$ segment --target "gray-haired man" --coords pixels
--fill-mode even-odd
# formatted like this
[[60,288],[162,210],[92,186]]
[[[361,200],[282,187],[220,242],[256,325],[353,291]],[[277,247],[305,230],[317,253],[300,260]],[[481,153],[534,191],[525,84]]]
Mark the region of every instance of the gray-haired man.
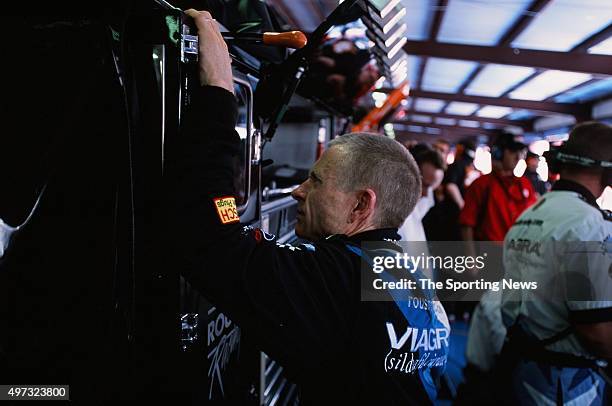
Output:
[[261,230],[241,227],[235,211],[231,158],[238,153],[239,139],[235,132],[236,102],[231,93],[232,81],[227,49],[209,13],[189,11],[198,26],[200,39],[200,81],[203,86],[192,98],[192,104],[186,113],[182,135],[169,154],[167,176],[169,187],[172,239],[169,243],[186,278],[198,289],[233,319],[264,350],[281,364],[301,389],[301,403],[309,404],[429,404],[436,396],[435,380],[445,364],[449,330],[444,310],[433,300],[416,306],[391,300],[384,302],[362,302],[360,298],[362,256],[361,243],[365,241],[384,241],[389,250],[399,250],[391,240],[398,240],[397,228],[412,209],[421,192],[420,177],[416,163],[403,146],[388,138],[369,134],[348,134],[335,140],[310,172],[310,176],[292,195],[299,201],[297,234],[314,242],[297,246],[278,245]]

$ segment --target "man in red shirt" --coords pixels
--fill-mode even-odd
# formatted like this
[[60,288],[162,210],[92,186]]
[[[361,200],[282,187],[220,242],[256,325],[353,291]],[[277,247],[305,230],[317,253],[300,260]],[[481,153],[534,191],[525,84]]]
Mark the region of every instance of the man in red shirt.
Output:
[[468,241],[476,240],[483,241],[503,241],[507,232],[521,213],[528,207],[536,201],[536,194],[529,180],[524,177],[514,177],[513,171],[520,159],[524,157],[527,146],[508,133],[501,133],[496,139],[491,151],[493,171],[489,174],[480,177],[473,182],[467,190],[464,198],[465,204],[460,214],[459,220],[463,240]]

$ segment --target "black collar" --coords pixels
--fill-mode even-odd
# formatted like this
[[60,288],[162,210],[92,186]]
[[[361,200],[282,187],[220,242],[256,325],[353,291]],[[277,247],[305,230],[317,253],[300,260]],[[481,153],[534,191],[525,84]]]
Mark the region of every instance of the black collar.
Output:
[[389,240],[398,240],[401,238],[398,234],[396,228],[385,228],[381,229],[378,229],[366,231],[352,236],[347,238],[354,242],[374,241]]
[[556,182],[552,188],[553,191],[571,191],[580,194],[583,199],[588,203],[593,206],[599,209],[595,196],[585,187],[580,184],[576,182],[564,179],[561,179]]
[[334,235],[327,237],[327,239],[338,238],[356,243],[371,241],[395,240],[399,240],[401,238],[397,232],[397,228],[383,228],[379,229],[371,230],[360,233],[354,235],[349,237],[345,235]]

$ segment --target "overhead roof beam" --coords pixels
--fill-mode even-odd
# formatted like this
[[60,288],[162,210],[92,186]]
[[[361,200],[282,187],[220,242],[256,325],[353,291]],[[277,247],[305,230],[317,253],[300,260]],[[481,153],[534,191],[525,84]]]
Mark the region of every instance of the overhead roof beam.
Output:
[[[571,52],[577,52],[575,53],[585,52],[589,48],[606,39],[612,35],[612,23],[605,28],[596,33],[584,40],[579,44],[572,48]],[[515,84],[504,92],[501,96],[505,97],[540,74],[543,71],[539,69],[527,77]],[[572,88],[565,90],[554,95],[547,99],[547,101],[551,101],[556,97],[568,91],[595,81],[597,80],[592,80],[585,83],[582,83]],[[582,114],[575,115],[578,120],[587,120],[591,118],[591,110],[587,111],[583,108]]]
[[429,39],[435,42],[447,7],[448,0],[438,0],[435,13],[433,19],[429,34]]
[[[404,112],[409,115],[421,115],[428,116],[434,118],[442,118],[460,120],[477,121],[481,123],[488,123],[500,125],[505,126],[514,126],[523,128],[525,130],[531,130],[532,127],[527,122],[523,121],[504,119],[490,118],[482,117],[474,115],[460,115],[441,113],[422,112],[414,110],[409,110]],[[396,120],[395,123],[402,123],[402,120]]]
[[421,60],[421,63],[418,69],[417,75],[416,76],[415,81],[411,86],[415,88],[419,88],[421,87],[422,79],[423,78],[426,65],[427,61],[427,57],[423,57]]
[[450,101],[455,101],[488,105],[501,106],[519,109],[523,109],[544,112],[551,112],[563,114],[568,114],[581,117],[589,111],[588,107],[577,104],[563,103],[557,103],[541,101],[535,101],[516,99],[501,97],[491,97],[457,94],[424,91],[416,89],[410,90],[410,96],[414,98],[422,97],[427,98]]
[[[428,39],[435,42],[447,7],[448,0],[438,0],[430,29],[428,35]],[[427,57],[423,57],[417,73],[415,83],[411,83],[411,87],[416,88],[420,88],[422,81],[427,62]]]
[[537,76],[542,73],[542,70],[538,69],[536,69],[533,73],[529,75],[513,85],[504,92],[500,97],[506,97],[511,93],[517,89]]
[[431,56],[452,59],[474,61],[482,63],[493,63],[531,67],[541,69],[554,69],[595,74],[610,75],[612,64],[612,56],[582,53],[535,50],[504,47],[496,47],[442,43],[430,41],[416,41],[408,40],[404,46],[404,50],[409,54],[416,55]]
[[400,141],[417,140],[428,142],[441,138],[445,139],[449,141],[453,141],[458,142],[466,137],[470,138],[481,134],[477,133],[473,133],[457,132],[443,131],[438,134],[434,134],[423,132],[416,132],[400,130],[394,130],[396,136],[396,140]]
[[[588,49],[609,38],[612,34],[612,23],[606,27],[582,41],[582,42],[572,48],[571,52],[575,52],[580,53],[589,51]],[[584,83],[581,83],[569,89],[564,90],[550,97],[545,100],[552,100],[558,96],[565,93],[573,90],[577,88],[591,84],[597,81],[597,79],[592,79]]]
[[579,84],[572,87],[559,92],[545,99],[547,101],[554,101],[555,98],[559,96],[575,90],[584,86],[587,86],[591,84],[595,83],[599,81],[600,80],[595,78]]
[[586,52],[590,48],[607,39],[612,35],[612,23],[606,27],[598,32],[587,38],[573,48],[572,51],[579,52]]
[[535,16],[545,7],[549,4],[551,0],[535,0],[522,14],[515,24],[509,28],[503,36],[498,43],[499,46],[509,46],[528,26],[532,21]]
[[463,82],[459,88],[458,87],[457,93],[464,93],[465,90],[469,85],[484,68],[485,65],[481,64],[474,69]]
[[[509,46],[527,27],[531,23],[533,19],[545,6],[549,4],[551,0],[534,0],[530,6],[523,12],[521,16],[506,32],[498,42],[497,46]],[[481,71],[483,70],[485,65],[481,64],[475,69],[472,72],[464,81],[456,93],[464,93],[465,90]]]
[[[528,25],[536,14],[542,10],[551,0],[535,0],[524,15],[520,18],[514,26],[510,28],[498,44],[508,46]],[[571,50],[573,52],[585,52],[591,47],[612,36],[612,23],[606,27],[583,41]],[[534,73],[515,84],[504,92],[501,96],[504,97],[542,73],[543,69],[537,69]],[[482,65],[475,69],[458,89],[458,93],[463,93],[469,85],[486,65]],[[565,93],[565,91],[558,93],[560,94]]]
[[418,126],[428,128],[434,128],[447,131],[464,133],[493,134],[494,131],[476,127],[469,127],[459,126],[445,125],[433,123],[425,123],[417,121],[406,120],[402,120],[394,123],[395,124],[410,126]]

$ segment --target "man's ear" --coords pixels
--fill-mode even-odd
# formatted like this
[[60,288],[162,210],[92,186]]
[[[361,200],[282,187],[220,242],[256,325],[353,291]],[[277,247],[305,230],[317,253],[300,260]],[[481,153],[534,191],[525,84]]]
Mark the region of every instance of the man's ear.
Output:
[[377,199],[376,193],[371,189],[370,188],[356,192],[356,203],[350,215],[351,222],[362,221],[369,218],[373,216],[376,207]]

